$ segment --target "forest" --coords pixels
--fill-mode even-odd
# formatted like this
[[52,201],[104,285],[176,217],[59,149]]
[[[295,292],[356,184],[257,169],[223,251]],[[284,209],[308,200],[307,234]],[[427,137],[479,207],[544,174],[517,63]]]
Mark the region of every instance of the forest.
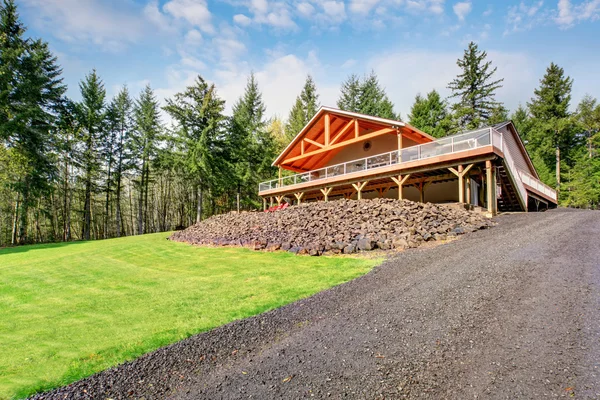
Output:
[[[0,247],[30,243],[101,239],[181,229],[212,215],[233,211],[261,209],[263,203],[257,194],[258,183],[277,176],[271,164],[276,156],[315,114],[320,106],[318,87],[309,75],[286,120],[268,117],[257,80],[250,74],[243,94],[233,105],[229,116],[216,86],[199,75],[192,86],[161,103],[149,85],[139,93],[130,93],[125,85],[113,98],[109,98],[101,76],[94,69],[80,79],[78,102],[68,98],[59,63],[46,41],[28,36],[13,0],[0,2]],[[471,42],[456,62],[462,72],[448,85],[451,95],[445,99],[435,90],[417,95],[405,121],[437,137],[498,123],[510,119],[514,122],[543,181],[559,191],[560,204],[564,206],[597,209],[600,198],[600,106],[594,97],[587,95],[575,106],[571,101],[572,80],[561,66],[551,63],[530,98],[512,112],[496,99],[496,92],[504,83],[486,52]],[[351,75],[341,85],[337,108],[401,120],[374,71],[363,76]],[[173,122],[166,124],[164,116]]]

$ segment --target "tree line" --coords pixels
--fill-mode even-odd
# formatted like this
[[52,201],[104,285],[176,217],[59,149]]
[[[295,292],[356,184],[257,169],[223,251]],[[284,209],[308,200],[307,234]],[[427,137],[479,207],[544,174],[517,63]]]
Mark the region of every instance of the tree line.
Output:
[[[108,98],[102,79],[94,69],[79,82],[80,101],[67,98],[60,65],[45,41],[28,37],[13,0],[4,0],[0,7],[0,246],[28,243],[99,239],[180,229],[211,215],[236,210],[253,210],[261,207],[262,201],[257,194],[258,183],[277,175],[271,163],[276,156],[316,113],[321,105],[315,81],[309,75],[286,120],[268,118],[260,89],[254,75],[249,75],[243,95],[233,105],[231,115],[225,115],[225,101],[219,96],[215,85],[198,76],[193,84],[165,101],[163,108],[150,85],[135,95],[125,86],[112,98]],[[511,116],[527,144],[528,149],[544,180],[561,188],[561,203],[582,207],[596,207],[598,203],[598,159],[597,154],[600,108],[594,98],[586,97],[573,114],[569,110],[572,81],[559,67],[551,65],[528,106],[518,108]],[[445,100],[435,91],[417,96],[408,118],[411,124],[437,137],[508,119],[508,110],[493,97],[503,80],[493,78],[496,71],[475,44],[470,44],[459,64],[463,72],[449,86],[454,96]],[[393,119],[400,119],[375,73],[362,76],[352,75],[342,83],[337,106],[341,109]],[[167,115],[172,122],[165,124],[162,115]]]

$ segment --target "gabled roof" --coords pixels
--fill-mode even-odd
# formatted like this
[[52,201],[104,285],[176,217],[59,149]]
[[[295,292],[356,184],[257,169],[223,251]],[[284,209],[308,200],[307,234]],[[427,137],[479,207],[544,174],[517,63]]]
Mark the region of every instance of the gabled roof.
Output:
[[[327,114],[333,119],[331,123],[331,134],[338,133],[345,133],[344,129],[348,130],[348,134],[354,131],[347,128],[350,122],[355,120],[361,123],[361,133],[375,131],[390,128],[388,133],[394,133],[398,131],[409,136],[414,140],[420,143],[430,142],[435,138],[422,131],[409,125],[404,122],[357,113],[338,109],[330,107],[322,106],[308,123],[293,139],[272,164],[274,166],[282,165],[287,160],[294,156],[298,157],[300,153],[300,146],[305,147],[308,152],[313,151],[324,143],[316,143],[323,138],[324,132],[324,121]],[[337,140],[337,144],[327,151],[330,156],[334,155],[341,147],[344,138]],[[325,162],[326,157],[322,157],[314,161],[311,167],[312,169],[319,163]],[[288,164],[289,169],[294,169],[294,166]],[[326,150],[319,150],[317,151],[323,152]]]
[[517,130],[515,125],[512,120],[509,120],[493,125],[493,129],[499,130],[504,128],[508,128],[512,132],[516,142],[520,149],[527,163],[531,170],[532,174],[535,178],[539,179],[539,175],[533,163],[519,132]]

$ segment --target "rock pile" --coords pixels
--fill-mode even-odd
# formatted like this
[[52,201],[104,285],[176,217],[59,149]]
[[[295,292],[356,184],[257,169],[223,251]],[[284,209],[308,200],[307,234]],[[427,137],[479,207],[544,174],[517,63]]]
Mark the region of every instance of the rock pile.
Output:
[[438,241],[491,226],[492,222],[481,214],[446,205],[413,202],[407,200],[375,199],[358,201],[348,200],[308,203],[271,213],[258,212],[232,213],[212,217],[186,229],[173,234],[169,239],[199,245],[236,246],[247,246],[259,250],[277,251],[282,250],[300,254],[320,255],[324,253],[347,254],[379,248],[383,250],[413,248],[432,240]]

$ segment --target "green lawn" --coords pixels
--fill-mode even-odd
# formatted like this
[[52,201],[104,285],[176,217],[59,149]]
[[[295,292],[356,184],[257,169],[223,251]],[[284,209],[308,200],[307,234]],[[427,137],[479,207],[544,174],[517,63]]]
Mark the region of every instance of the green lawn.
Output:
[[371,259],[319,257],[302,257],[282,252],[267,253],[235,248],[200,248],[165,240],[168,234],[164,233],[101,241],[27,246],[0,250],[0,398],[24,397],[35,392],[63,385],[178,340],[232,321],[260,313],[310,295],[368,272],[379,261]]

